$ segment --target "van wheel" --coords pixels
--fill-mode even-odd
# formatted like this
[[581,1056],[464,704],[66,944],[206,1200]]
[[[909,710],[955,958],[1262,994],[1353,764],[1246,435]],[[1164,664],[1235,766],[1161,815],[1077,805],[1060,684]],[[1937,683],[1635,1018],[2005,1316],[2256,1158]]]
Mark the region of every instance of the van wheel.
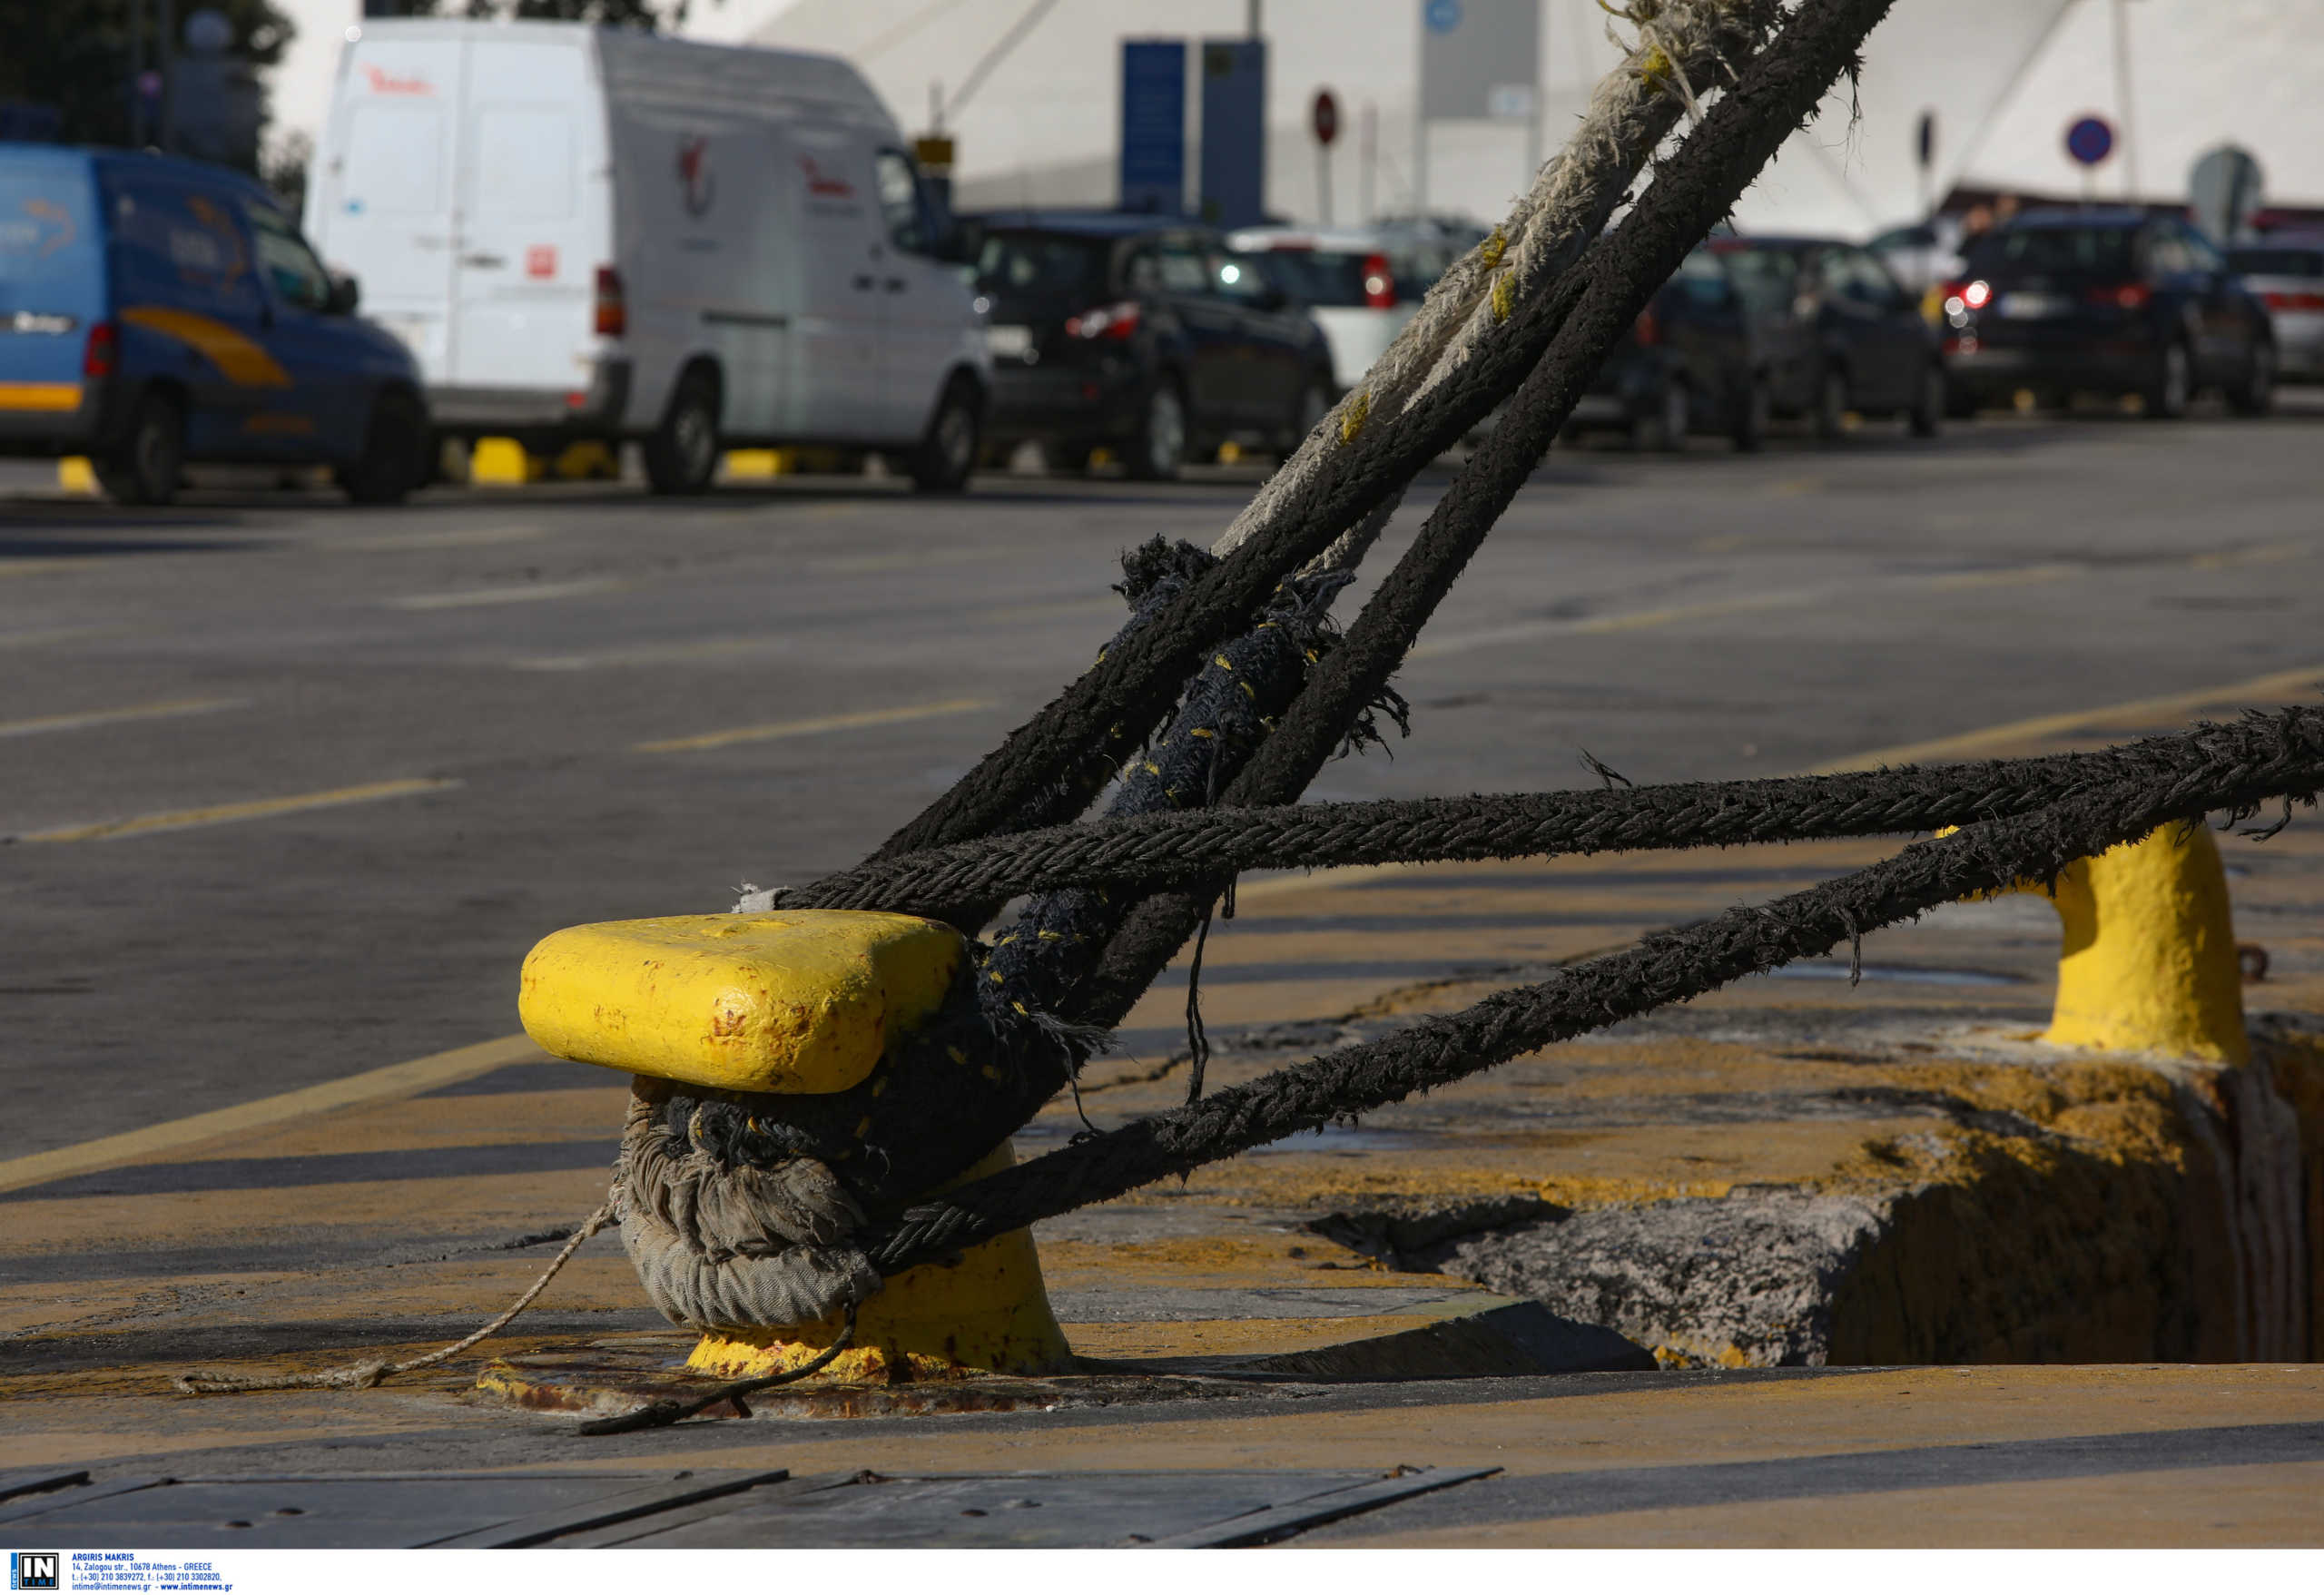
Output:
[[141,399],[120,445],[94,462],[94,471],[106,496],[118,505],[169,505],[177,491],[183,461],[183,419],[179,405],[165,393],[149,392]]
[[340,484],[352,502],[369,505],[397,505],[424,482],[428,474],[428,440],[423,413],[411,396],[392,392],[381,395],[375,403],[369,421],[362,455],[339,474]]
[[1187,426],[1185,404],[1175,380],[1166,378],[1157,381],[1148,394],[1139,430],[1124,449],[1128,475],[1140,480],[1169,480],[1177,478],[1187,449]]
[[720,460],[718,400],[716,383],[704,372],[694,369],[682,379],[660,426],[645,439],[643,453],[650,490],[662,495],[694,495],[705,491]]
[[979,458],[980,418],[977,390],[970,380],[958,375],[948,383],[921,442],[910,458],[908,468],[916,492],[933,494],[958,494],[964,488]]

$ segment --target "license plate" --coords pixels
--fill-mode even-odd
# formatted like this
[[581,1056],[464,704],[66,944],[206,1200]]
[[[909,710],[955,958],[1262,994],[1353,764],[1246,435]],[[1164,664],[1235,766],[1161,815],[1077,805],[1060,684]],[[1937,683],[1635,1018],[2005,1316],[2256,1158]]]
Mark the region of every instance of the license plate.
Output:
[[1032,352],[1031,329],[1026,326],[997,325],[987,328],[988,350],[996,358],[1022,358]]
[[2063,296],[2032,292],[2015,292],[2000,295],[1997,309],[2004,320],[2040,320],[2064,314],[2071,310],[2073,301]]

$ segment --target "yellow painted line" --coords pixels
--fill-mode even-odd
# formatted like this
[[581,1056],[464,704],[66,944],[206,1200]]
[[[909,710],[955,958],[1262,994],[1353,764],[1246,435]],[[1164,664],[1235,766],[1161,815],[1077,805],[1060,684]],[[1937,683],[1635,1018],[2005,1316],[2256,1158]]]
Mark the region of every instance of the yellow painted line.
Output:
[[82,387],[75,383],[42,383],[9,382],[0,384],[0,410],[56,412],[68,412],[79,409],[83,396]]
[[607,576],[554,583],[537,583],[403,596],[384,600],[384,606],[409,611],[428,611],[552,600],[612,591],[624,584]]
[[2025,719],[1946,737],[1876,750],[1810,769],[1804,773],[1827,774],[1877,766],[1977,757],[1984,748],[2065,733],[2102,722],[2159,722],[2176,719],[2211,704],[2243,704],[2308,695],[2324,682],[2324,665],[2270,674],[2227,685]]
[[2089,566],[2069,563],[2052,563],[1983,571],[1955,573],[1922,578],[1920,584],[1935,591],[1957,591],[2038,584],[2089,574]]
[[484,1075],[504,1066],[544,1056],[527,1037],[518,1033],[269,1097],[64,1147],[0,1161],[0,1193],[108,1167],[222,1137],[355,1105],[409,1097]]
[[1797,606],[1826,596],[1826,589],[1800,589],[1749,595],[1646,610],[1577,619],[1543,620],[1464,633],[1421,643],[1408,653],[1408,659],[1441,656],[1512,642],[1561,636],[1603,635],[1649,629],[1694,620]]
[[0,738],[34,734],[132,722],[207,714],[247,707],[251,700],[232,698],[176,700],[113,709],[0,722]]
[[632,751],[645,753],[671,753],[713,749],[743,743],[775,740],[987,710],[997,706],[995,699],[968,698],[723,730],[685,737],[635,743]]
[[403,779],[283,797],[216,805],[22,834],[14,839],[20,842],[69,842],[103,840],[271,817],[286,813],[379,801],[457,787],[462,783],[451,779]]
[[2231,568],[2256,564],[2270,564],[2299,557],[2311,552],[2306,545],[2295,543],[2280,543],[2237,550],[2230,550],[2195,556],[2188,562],[2191,568],[2206,570]]

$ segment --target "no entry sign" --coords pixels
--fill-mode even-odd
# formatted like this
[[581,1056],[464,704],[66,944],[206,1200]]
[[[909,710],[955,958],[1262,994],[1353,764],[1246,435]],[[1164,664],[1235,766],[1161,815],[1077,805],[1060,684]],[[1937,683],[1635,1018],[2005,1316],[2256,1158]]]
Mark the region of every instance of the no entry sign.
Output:
[[1315,141],[1328,147],[1335,139],[1339,125],[1339,113],[1335,97],[1329,89],[1321,89],[1315,95],[1311,110],[1311,125]]

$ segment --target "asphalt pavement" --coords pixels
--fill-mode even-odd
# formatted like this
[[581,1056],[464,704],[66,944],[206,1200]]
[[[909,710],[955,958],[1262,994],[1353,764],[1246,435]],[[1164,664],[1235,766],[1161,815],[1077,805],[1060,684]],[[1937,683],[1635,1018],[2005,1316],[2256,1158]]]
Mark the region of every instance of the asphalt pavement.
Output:
[[[1209,541],[1246,500],[1262,472],[1219,467],[1177,486],[988,475],[961,500],[916,498],[891,483],[805,478],[671,503],[617,484],[429,492],[400,509],[357,511],[324,492],[212,486],[160,512],[58,496],[49,468],[13,463],[0,473],[0,1084],[18,1104],[12,1155],[32,1154],[500,1037],[513,1030],[517,966],[537,937],[575,921],[724,909],[741,884],[799,881],[852,861],[924,804],[1087,662],[1114,627],[1118,553],[1154,534]],[[1581,784],[1583,748],[1638,781],[1773,774],[2103,705],[2200,693],[2321,665],[2318,471],[2324,409],[2293,398],[2269,420],[1991,418],[1925,444],[1870,425],[1831,449],[1788,438],[1752,458],[1704,440],[1679,458],[1555,451],[1439,613],[1398,684],[1416,706],[1412,739],[1327,769],[1313,796],[1343,798]],[[1418,484],[1370,568],[1395,559],[1450,478]]]

